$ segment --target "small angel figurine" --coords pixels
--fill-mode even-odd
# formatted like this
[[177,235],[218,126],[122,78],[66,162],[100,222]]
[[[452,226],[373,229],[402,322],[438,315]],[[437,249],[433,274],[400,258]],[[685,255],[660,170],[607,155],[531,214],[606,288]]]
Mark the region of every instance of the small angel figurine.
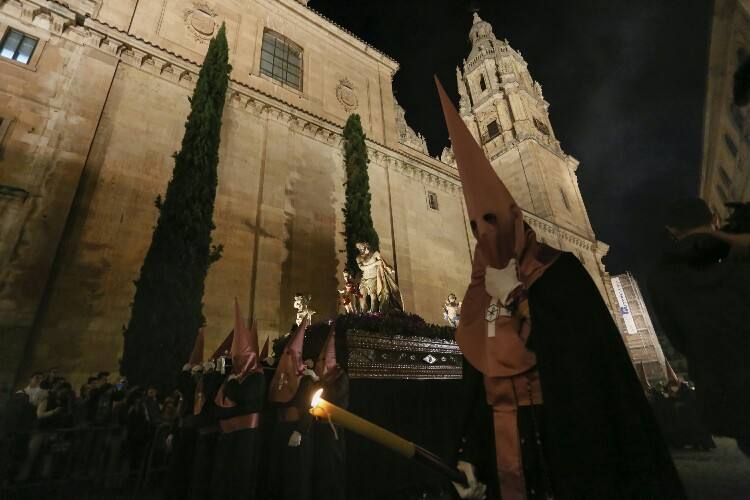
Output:
[[447,298],[444,304],[443,309],[443,315],[445,320],[453,327],[457,327],[460,317],[461,302],[457,301],[457,297],[454,293],[450,293]]

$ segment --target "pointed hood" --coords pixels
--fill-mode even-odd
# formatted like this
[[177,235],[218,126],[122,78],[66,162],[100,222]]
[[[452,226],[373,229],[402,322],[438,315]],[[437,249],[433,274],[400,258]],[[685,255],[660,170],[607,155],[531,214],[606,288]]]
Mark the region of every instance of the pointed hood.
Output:
[[235,296],[235,321],[234,334],[230,351],[232,359],[232,373],[242,377],[252,371],[260,371],[260,366],[258,356],[259,347],[258,349],[257,326],[254,320],[249,331],[241,314],[237,298]]
[[558,252],[537,242],[534,232],[524,227],[522,212],[501,180],[446,94],[439,80],[435,77],[437,88],[457,165],[473,234],[477,241],[475,248],[470,285],[464,297],[461,315],[455,338],[467,360],[478,370],[489,377],[510,376],[523,373],[536,365],[536,357],[525,347],[530,331],[530,325],[522,311],[529,311],[525,292],[556,259]]
[[302,374],[306,367],[305,366],[302,355],[305,332],[309,322],[309,318],[305,317],[300,325],[292,336],[288,340],[280,357],[277,368],[271,383],[270,388],[269,400],[273,402],[282,403],[287,403],[293,398],[297,391]]
[[233,342],[234,334],[234,330],[232,330],[227,336],[224,340],[217,348],[210,359],[216,359],[222,356],[230,351],[231,346]]
[[265,341],[260,353],[259,358],[262,361],[268,358],[269,354],[269,339],[270,338],[266,337]]
[[340,367],[337,363],[335,345],[336,338],[335,331],[335,327],[332,325],[326,341],[319,355],[315,364],[315,373],[324,381],[335,379],[340,372]]
[[522,213],[509,192],[494,170],[481,147],[476,142],[439,82],[435,77],[442,107],[460,177],[467,210],[475,238],[481,241],[487,239],[488,246],[485,257],[491,261],[487,263],[499,269],[505,268],[510,258],[519,255],[525,241]]
[[202,364],[204,355],[204,345],[205,343],[204,328],[200,328],[197,336],[195,340],[193,349],[189,359],[188,364],[192,366]]

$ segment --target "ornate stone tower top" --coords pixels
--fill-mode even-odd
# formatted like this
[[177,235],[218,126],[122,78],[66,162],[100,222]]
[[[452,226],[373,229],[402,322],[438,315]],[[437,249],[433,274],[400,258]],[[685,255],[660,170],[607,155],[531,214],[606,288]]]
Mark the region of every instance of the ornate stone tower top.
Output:
[[506,40],[499,40],[495,37],[491,24],[481,19],[475,12],[469,38],[472,47],[468,57],[463,63],[463,70],[456,68],[457,81],[460,98],[460,112],[480,143],[493,150],[499,147],[508,146],[531,135],[554,149],[559,150],[548,115],[549,104],[544,100],[540,85],[534,81],[520,52],[513,49]]

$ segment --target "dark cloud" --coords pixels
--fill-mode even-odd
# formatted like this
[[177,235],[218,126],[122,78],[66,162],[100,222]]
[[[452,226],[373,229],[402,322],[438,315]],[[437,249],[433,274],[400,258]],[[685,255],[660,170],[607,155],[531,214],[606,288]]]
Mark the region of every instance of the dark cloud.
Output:
[[437,155],[448,142],[431,76],[437,74],[453,97],[457,96],[454,72],[468,54],[472,4],[481,5],[480,16],[492,23],[497,38],[507,38],[513,47],[523,53],[533,77],[541,83],[550,108],[551,121],[564,150],[581,161],[577,175],[596,235],[613,247],[605,262],[613,274],[629,270],[642,277],[653,259],[654,247],[663,234],[657,219],[666,204],[678,197],[697,195],[711,4],[703,0],[661,1],[646,0],[605,2],[588,0],[550,2],[545,0],[475,2],[422,0],[365,2],[346,0],[313,0],[310,5],[399,61],[401,68],[394,80],[394,90],[411,126],[425,135],[432,154]]

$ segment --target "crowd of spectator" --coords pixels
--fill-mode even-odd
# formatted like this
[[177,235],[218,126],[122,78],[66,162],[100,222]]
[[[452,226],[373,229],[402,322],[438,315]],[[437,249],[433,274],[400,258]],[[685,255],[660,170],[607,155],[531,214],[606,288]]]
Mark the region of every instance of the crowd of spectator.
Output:
[[[32,375],[26,387],[11,394],[3,412],[0,439],[0,486],[30,483],[70,473],[70,465],[78,466],[83,475],[94,469],[108,474],[131,473],[142,470],[146,460],[156,452],[164,459],[169,452],[172,432],[176,424],[181,395],[177,392],[161,397],[155,387],[130,386],[123,376],[113,383],[109,372],[100,372],[90,377],[76,392],[68,380],[61,374],[56,366],[44,373],[38,371]],[[73,453],[75,457],[76,464],[70,464]]]

